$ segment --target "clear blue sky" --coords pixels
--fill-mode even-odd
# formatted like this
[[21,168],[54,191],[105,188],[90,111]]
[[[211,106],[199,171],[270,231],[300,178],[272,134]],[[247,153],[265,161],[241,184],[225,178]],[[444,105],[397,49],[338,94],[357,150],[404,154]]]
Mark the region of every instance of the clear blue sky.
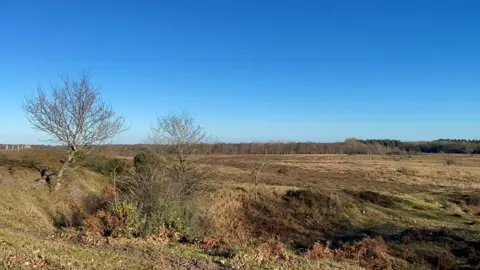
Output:
[[480,68],[480,1],[404,1],[367,0],[315,1],[244,0],[106,1],[7,0],[0,3],[0,143],[38,143],[44,136],[31,130],[21,107],[23,97],[36,89],[37,85],[47,86],[58,81],[58,74],[76,75],[83,69],[89,69],[93,82],[102,86],[103,98],[128,119],[132,128],[113,141],[117,143],[141,143],[147,138],[150,126],[157,115],[188,110],[206,130],[219,140],[231,142],[258,140],[291,140],[338,141],[350,136],[361,138],[393,138],[405,140],[424,140],[442,138],[479,138]]

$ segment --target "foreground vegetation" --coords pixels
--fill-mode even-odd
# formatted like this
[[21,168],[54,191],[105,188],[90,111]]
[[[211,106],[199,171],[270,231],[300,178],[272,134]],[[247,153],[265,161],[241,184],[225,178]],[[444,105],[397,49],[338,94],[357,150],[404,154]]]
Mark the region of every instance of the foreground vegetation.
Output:
[[255,183],[256,167],[265,160],[265,156],[210,156],[200,162],[211,172],[192,196],[185,197],[186,204],[162,204],[147,227],[145,209],[123,191],[132,172],[141,164],[150,164],[145,156],[118,159],[97,154],[78,161],[77,165],[65,171],[65,183],[58,192],[51,193],[43,180],[38,181],[41,169],[58,168],[58,160],[65,154],[60,151],[31,149],[21,152],[2,153],[0,160],[0,268],[95,269],[266,269],[473,269],[479,267],[480,205],[479,185],[480,157],[464,155],[367,156],[363,155],[297,155],[269,156]]

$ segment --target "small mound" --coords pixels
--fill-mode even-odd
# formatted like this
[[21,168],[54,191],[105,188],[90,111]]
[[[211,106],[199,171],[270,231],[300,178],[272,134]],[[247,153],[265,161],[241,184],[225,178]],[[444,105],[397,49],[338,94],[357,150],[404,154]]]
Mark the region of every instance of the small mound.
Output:
[[439,229],[427,229],[411,228],[404,231],[400,234],[400,240],[403,242],[420,241],[425,242],[423,241],[441,243],[452,245],[458,242],[462,242],[465,240],[458,236],[452,231],[448,229],[443,228]]
[[[413,264],[417,264],[417,265],[426,263],[430,265],[432,269],[440,269],[444,270],[451,269],[455,266],[455,256],[450,252],[446,250],[432,250],[424,248],[418,248],[413,250],[406,249],[403,256],[406,261]],[[469,269],[468,267],[464,269]]]
[[299,207],[304,206],[308,208],[320,208],[331,207],[333,204],[334,198],[325,195],[321,193],[308,190],[288,190],[283,198],[287,205],[291,206],[295,206]]
[[386,208],[390,208],[394,207],[396,203],[402,202],[402,199],[387,195],[378,193],[373,191],[361,191],[357,192],[353,191],[347,191],[345,192],[349,194],[360,200],[372,203]]
[[450,196],[450,200],[453,202],[458,204],[463,203],[469,206],[480,206],[480,194],[453,194]]
[[257,259],[260,261],[268,260],[279,261],[288,261],[289,259],[289,255],[285,244],[277,239],[273,238],[269,238],[257,248]]
[[479,262],[480,255],[479,242],[474,240],[469,240],[462,237],[463,232],[444,228],[435,229],[419,228],[410,228],[397,235],[389,236],[386,240],[394,243],[398,243],[396,255],[403,258],[410,263],[419,264],[429,264],[434,269],[452,269],[453,265],[463,264],[469,267],[461,269],[477,269]]

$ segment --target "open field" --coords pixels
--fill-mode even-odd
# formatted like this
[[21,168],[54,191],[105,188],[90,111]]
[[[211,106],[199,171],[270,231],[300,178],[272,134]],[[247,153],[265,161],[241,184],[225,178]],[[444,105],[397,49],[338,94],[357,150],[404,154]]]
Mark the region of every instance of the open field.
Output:
[[[480,260],[480,156],[444,154],[419,155],[267,155],[265,166],[258,175],[258,186],[254,182],[254,168],[265,158],[260,155],[211,156],[202,162],[212,168],[214,173],[196,199],[199,213],[204,223],[198,240],[155,238],[142,239],[128,237],[89,239],[84,221],[95,213],[87,211],[86,202],[103,194],[112,184],[111,176],[85,165],[68,170],[68,181],[60,192],[51,194],[43,181],[38,181],[40,168],[58,168],[62,151],[28,149],[22,152],[0,153],[0,268],[91,269],[308,269],[357,269],[363,268],[386,269],[478,269]],[[366,253],[356,258],[359,249],[344,249],[352,254],[334,256],[327,252],[312,256],[315,243],[330,244],[331,251],[351,244],[371,236],[381,246],[387,246],[385,253]]]

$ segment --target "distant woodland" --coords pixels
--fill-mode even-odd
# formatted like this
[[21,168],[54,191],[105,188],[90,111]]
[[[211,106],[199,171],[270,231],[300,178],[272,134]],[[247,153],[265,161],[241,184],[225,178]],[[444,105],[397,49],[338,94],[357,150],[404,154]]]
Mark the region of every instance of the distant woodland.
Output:
[[[375,139],[361,140],[353,138],[349,138],[342,142],[329,143],[307,142],[274,142],[262,143],[258,142],[246,143],[219,143],[204,145],[196,145],[200,148],[209,149],[211,154],[236,155],[261,154],[357,154],[395,154],[437,153],[472,154],[480,154],[480,140],[441,139],[433,141],[419,142],[403,142],[399,140],[381,139]],[[144,149],[154,150],[158,150],[163,146],[159,145],[136,144],[134,145],[109,145],[100,147],[105,151],[111,154],[119,156],[132,156]],[[53,146],[44,146],[38,145],[32,147],[39,148],[53,148]],[[0,145],[0,149],[5,148]]]

